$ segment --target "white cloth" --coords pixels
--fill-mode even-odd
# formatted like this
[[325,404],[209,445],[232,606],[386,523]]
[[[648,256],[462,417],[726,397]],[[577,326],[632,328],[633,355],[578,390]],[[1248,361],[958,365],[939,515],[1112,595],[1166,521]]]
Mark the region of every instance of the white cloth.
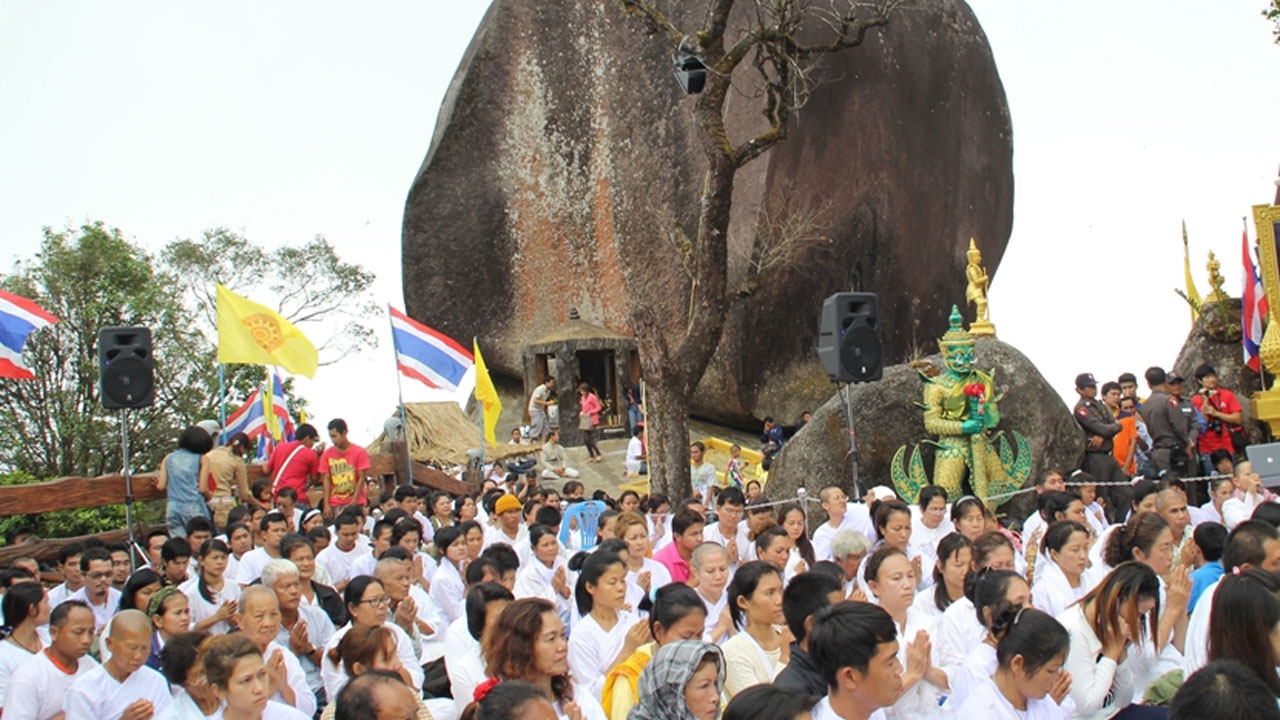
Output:
[[18,669],[32,660],[35,655],[7,638],[0,642],[0,699],[4,699],[7,685],[12,674]]
[[563,558],[557,557],[550,568],[536,558],[519,569],[513,591],[515,599],[534,598],[541,598],[552,604],[562,619],[568,617],[571,601],[556,592],[553,583],[554,576],[561,568],[565,568],[566,584],[568,583],[568,571]]
[[639,620],[635,614],[618,610],[617,621],[611,630],[605,631],[590,614],[585,615],[574,627],[568,642],[568,661],[572,676],[591,683],[585,687],[598,702],[602,695],[605,677],[625,643],[626,634]]
[[[335,663],[329,656],[329,651],[336,647],[352,626],[348,624],[334,634],[325,648],[321,671],[327,699],[333,700],[350,679],[341,662]],[[390,630],[396,639],[397,657],[412,678],[414,688],[420,690],[424,680],[423,670],[415,652],[413,640],[398,626],[389,621],[383,625]]]
[[628,443],[624,463],[625,472],[629,475],[637,475],[640,471],[643,460],[639,459],[643,452],[643,444],[640,438],[636,437],[632,437]]
[[1068,579],[1056,562],[1047,558],[1043,565],[1037,572],[1031,598],[1033,607],[1055,617],[1059,615],[1068,607],[1086,595],[1104,576],[1099,576],[1089,568],[1082,573],[1078,587],[1072,588]]
[[[267,645],[266,650],[263,654],[264,662],[269,663],[275,652],[280,651],[285,665],[286,673],[286,682],[295,695],[295,701],[294,706],[308,717],[314,716],[317,706],[317,699],[308,684],[306,672],[297,657],[289,650],[287,643],[283,645],[276,640]],[[281,692],[277,691],[270,699],[279,702],[284,703],[284,698]]]
[[153,705],[154,713],[159,714],[173,701],[167,682],[159,672],[144,666],[127,677],[123,683],[116,681],[103,666],[96,666],[75,679],[65,696],[63,707],[67,720],[119,720],[130,705],[141,699],[149,700]]
[[[940,703],[944,694],[943,690],[922,678],[890,707],[885,709],[885,715],[888,720],[901,720],[936,717],[942,713]],[[898,658],[903,667],[907,665],[909,644],[914,641],[918,632],[923,631],[932,639],[938,621],[912,608],[908,608],[905,625],[898,628]],[[938,656],[936,644],[931,654],[931,660],[936,664]]]
[[949,675],[949,692],[944,708],[953,710],[963,704],[979,683],[990,678],[998,666],[997,649],[985,641],[971,648],[963,663],[956,667],[953,673]]
[[1111,571],[1111,566],[1104,561],[1103,555],[1112,533],[1122,525],[1112,525],[1099,534],[1089,552],[1090,568],[1103,577]]
[[263,568],[274,558],[269,555],[264,547],[256,547],[243,555],[240,559],[236,579],[242,586],[250,584],[259,579]]
[[409,594],[416,607],[416,618],[421,623],[426,623],[434,632],[428,633],[418,631],[416,635],[421,647],[419,658],[421,664],[432,662],[444,655],[444,639],[449,623],[434,602],[430,599],[429,594],[417,585],[411,585]]
[[875,530],[866,504],[849,502],[846,507],[846,514],[838,527],[832,527],[829,521],[823,523],[813,532],[812,541],[816,561],[834,560],[831,554],[831,543],[835,535],[841,530],[855,530],[861,532],[870,540],[874,540]]
[[977,683],[965,701],[959,705],[956,713],[957,717],[982,718],[986,720],[1068,720],[1074,712],[1074,706],[1069,697],[1064,699],[1064,706],[1059,706],[1048,696],[1038,699],[1028,699],[1026,711],[1017,710],[999,690],[993,681],[988,677]]
[[643,558],[642,568],[638,571],[632,571],[628,569],[626,580],[627,584],[626,601],[637,615],[641,617],[648,617],[648,612],[638,610],[639,604],[646,594],[645,590],[639,583],[639,575],[644,572],[648,572],[650,580],[649,586],[652,591],[671,583],[672,579],[670,573],[665,566],[649,558]]
[[65,582],[52,588],[47,591],[48,601],[51,608],[55,608],[64,601],[70,598],[74,591],[70,590]]
[[725,698],[730,701],[738,693],[751,686],[771,683],[786,666],[781,660],[781,646],[771,651],[766,650],[750,635],[744,631],[733,636],[722,645],[722,650],[726,668],[724,691]]
[[459,714],[472,702],[475,687],[487,679],[487,675],[480,642],[471,636],[465,616],[450,624],[446,634],[445,643],[446,669],[450,682],[451,693],[456,709]]
[[[810,712],[812,720],[845,720],[845,718],[834,711],[830,706],[829,696],[824,696],[814,707]],[[868,716],[867,720],[887,720],[883,709],[877,709]]]
[[509,545],[514,549],[517,544],[522,541],[528,542],[528,528],[523,523],[518,526],[516,537],[513,539],[497,526],[485,526],[484,533],[483,548],[486,549],[495,544],[502,543]]
[[[324,649],[335,631],[334,626],[326,613],[321,609],[300,603],[298,610],[299,620],[305,622],[308,640],[314,647]],[[313,693],[323,687],[320,669],[310,658],[294,655],[305,674],[307,685]],[[275,641],[281,648],[289,649],[292,628],[286,628],[282,622]]]
[[1189,618],[1185,643],[1183,663],[1184,677],[1188,677],[1208,663],[1208,635],[1213,603],[1221,578],[1205,588]]
[[[306,715],[294,708],[274,700],[269,700],[263,712],[262,716],[262,720],[309,720],[312,716]],[[208,720],[223,720],[223,713],[220,708],[214,715],[208,716]]]
[[450,561],[444,560],[437,569],[429,591],[430,598],[447,623],[450,623],[465,615],[465,601],[466,585],[454,564]]
[[719,638],[713,638],[711,634],[720,619],[727,605],[728,593],[727,589],[721,591],[719,599],[713,602],[704,595],[699,588],[695,590],[706,608],[706,618],[704,626],[703,641],[722,646],[729,637],[728,631]]
[[934,664],[942,669],[952,682],[966,661],[971,648],[981,644],[988,631],[978,622],[973,604],[967,597],[962,597],[950,605],[937,623],[931,637],[935,655]]
[[918,505],[910,506],[912,525],[912,531],[908,545],[915,555],[922,556],[922,574],[930,577],[937,560],[937,546],[941,539],[954,531],[954,525],[950,518],[949,505],[944,511],[943,517],[937,528],[929,528],[923,521],[923,515]]
[[[586,687],[575,683],[574,702],[578,705],[584,720],[608,720],[599,700],[590,694]],[[556,702],[553,706],[557,714],[558,720],[567,720],[568,716],[564,712],[560,702]]]
[[1081,604],[1070,606],[1058,619],[1069,633],[1070,647],[1064,668],[1072,677],[1070,696],[1076,707],[1075,717],[1081,720],[1107,720],[1131,703],[1134,690],[1133,678],[1128,659],[1119,665],[1115,661],[1101,655],[1102,643],[1086,620]]
[[[733,536],[736,540],[737,546],[737,557],[729,557],[731,569],[750,560],[749,551],[754,545],[748,536],[748,529],[740,524],[733,529]],[[718,522],[705,526],[703,533],[704,542],[713,542],[728,548],[728,539]]]
[[179,688],[174,695],[173,701],[163,712],[155,716],[156,720],[206,720],[211,717],[220,716],[220,710],[215,710],[214,715],[207,716],[185,690]]
[[63,704],[66,694],[77,679],[97,667],[97,663],[87,656],[80,658],[75,674],[69,675],[54,665],[45,652],[41,652],[13,673],[9,680],[3,699],[4,719],[9,720],[48,720],[63,711]]
[[315,557],[316,564],[326,570],[331,580],[329,584],[335,587],[339,583],[347,582],[353,575],[352,569],[357,561],[366,556],[371,556],[372,552],[370,547],[357,542],[350,551],[342,551],[335,540]]
[[87,586],[75,592],[68,598],[85,602],[91,609],[95,617],[95,633],[100,631],[118,610],[122,593],[112,587],[108,588],[106,600],[102,605],[96,605],[89,600],[86,593]]
[[918,591],[913,602],[912,607],[914,611],[935,619],[935,621],[940,620],[944,611],[939,609],[936,602],[936,587],[932,587]]
[[[200,593],[198,576],[192,578],[178,586],[178,590],[188,599],[191,618],[191,627],[215,615],[223,603],[240,600],[242,589],[237,581],[224,575],[222,591],[212,591],[213,602],[206,601]],[[230,632],[231,626],[227,620],[221,620],[211,625],[207,631],[216,636]]]
[[1243,494],[1239,497],[1233,497],[1226,500],[1223,504],[1222,511],[1223,523],[1229,531],[1234,529],[1239,524],[1251,518],[1253,511],[1264,501],[1259,494]]

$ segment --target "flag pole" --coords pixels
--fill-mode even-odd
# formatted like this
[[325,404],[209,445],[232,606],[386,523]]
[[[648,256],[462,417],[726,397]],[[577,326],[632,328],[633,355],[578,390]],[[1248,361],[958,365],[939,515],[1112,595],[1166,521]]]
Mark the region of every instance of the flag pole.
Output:
[[[1247,241],[1248,233],[1248,220],[1247,216],[1242,216],[1242,224],[1246,250],[1247,254],[1251,261],[1251,265],[1255,267],[1260,264],[1254,258],[1254,253],[1248,253],[1248,245]],[[1264,392],[1268,389],[1265,376],[1266,368],[1259,355],[1258,360],[1258,373],[1260,386],[1260,390]],[[1253,268],[1245,268],[1249,275],[1245,278],[1246,287],[1253,287],[1255,280]],[[1242,333],[1248,332],[1243,323],[1244,313],[1244,293],[1242,293],[1242,305],[1241,309],[1242,327]],[[1259,325],[1262,321],[1267,318],[1259,318]]]
[[[478,387],[478,368],[476,368],[477,377],[475,383],[473,383],[473,399],[477,407],[479,440],[479,446],[481,471],[483,469],[485,454],[485,434],[484,411],[484,405],[478,398],[476,391]],[[478,338],[473,335],[473,350],[478,348]]]
[[[222,431],[226,429],[226,411],[225,370],[224,363],[218,362],[219,400],[219,415],[220,421],[219,425]],[[220,439],[220,444],[226,444],[227,438],[223,435]]]
[[401,374],[398,359],[398,348],[395,341],[395,332],[393,318],[390,304],[388,304],[388,318],[392,333],[393,347],[393,357],[396,361],[395,375],[397,379],[397,391],[399,416],[405,444],[406,466],[407,473],[406,478],[409,485],[413,485],[412,460],[410,451],[409,432],[403,399]]

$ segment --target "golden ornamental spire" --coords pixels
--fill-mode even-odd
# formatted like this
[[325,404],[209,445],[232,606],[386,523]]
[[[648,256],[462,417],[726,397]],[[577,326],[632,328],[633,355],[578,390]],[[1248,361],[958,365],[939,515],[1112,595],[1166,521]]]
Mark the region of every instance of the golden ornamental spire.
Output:
[[1232,298],[1222,289],[1225,281],[1220,274],[1220,263],[1216,258],[1214,253],[1211,249],[1208,254],[1208,261],[1206,267],[1208,271],[1211,290],[1207,298],[1205,299],[1204,304],[1226,302]]

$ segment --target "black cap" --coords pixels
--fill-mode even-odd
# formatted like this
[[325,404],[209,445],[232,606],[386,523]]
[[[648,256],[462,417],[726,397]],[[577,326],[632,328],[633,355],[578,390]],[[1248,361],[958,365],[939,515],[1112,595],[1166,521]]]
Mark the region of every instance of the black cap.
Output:
[[1084,373],[1077,375],[1075,382],[1076,388],[1080,389],[1091,386],[1096,387],[1097,383],[1094,377],[1091,373]]
[[1211,375],[1217,375],[1215,370],[1210,364],[1201,364],[1194,372],[1194,376],[1198,383],[1200,381],[1205,377]]
[[1166,376],[1166,383],[1171,385],[1178,384],[1183,384],[1184,381],[1182,377],[1173,372],[1169,372]]

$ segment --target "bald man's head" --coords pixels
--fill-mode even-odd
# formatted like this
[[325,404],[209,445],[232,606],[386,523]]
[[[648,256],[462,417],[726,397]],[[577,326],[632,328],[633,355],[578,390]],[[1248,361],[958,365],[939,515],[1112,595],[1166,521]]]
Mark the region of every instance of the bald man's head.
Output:
[[392,601],[398,603],[407,597],[409,593],[411,581],[409,570],[409,563],[403,560],[392,558],[384,558],[375,565],[375,575]]
[[398,675],[384,670],[374,670],[358,676],[350,681],[337,696],[335,703],[335,720],[402,720],[416,717],[418,704],[414,693]]
[[109,634],[105,641],[112,655],[106,664],[122,675],[130,675],[144,665],[151,648],[151,623],[145,614],[135,609],[121,611],[113,617]]

